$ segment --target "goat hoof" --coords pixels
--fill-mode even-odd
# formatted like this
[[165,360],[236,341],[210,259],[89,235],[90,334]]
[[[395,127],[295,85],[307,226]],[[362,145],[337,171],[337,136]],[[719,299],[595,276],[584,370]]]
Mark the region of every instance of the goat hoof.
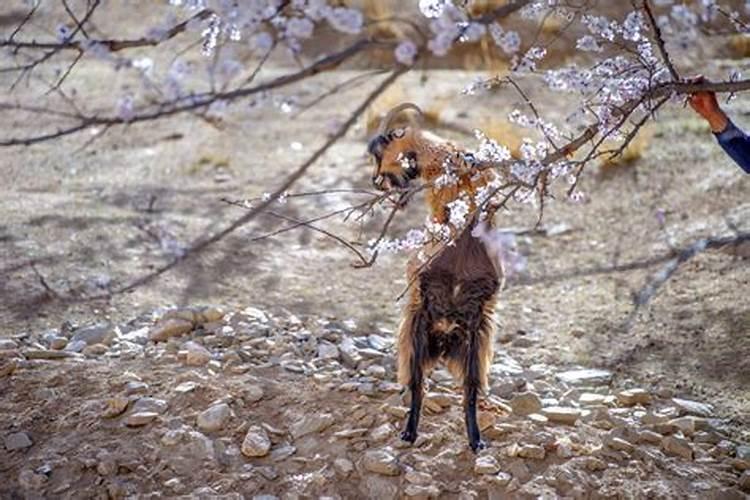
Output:
[[409,430],[404,430],[406,431],[401,432],[400,436],[401,440],[411,443],[414,443],[417,437],[417,433]]
[[482,440],[478,439],[475,441],[470,442],[470,446],[473,452],[477,453],[487,447],[486,443]]

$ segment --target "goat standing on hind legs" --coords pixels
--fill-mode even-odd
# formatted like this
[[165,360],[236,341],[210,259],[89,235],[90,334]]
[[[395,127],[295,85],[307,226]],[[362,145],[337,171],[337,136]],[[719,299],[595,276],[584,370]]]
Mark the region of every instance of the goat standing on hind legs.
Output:
[[[465,200],[473,214],[466,226],[458,230],[452,245],[428,243],[422,251],[430,256],[424,265],[416,254],[409,261],[407,279],[410,284],[409,301],[405,308],[398,336],[398,381],[411,390],[411,406],[405,429],[400,435],[403,440],[412,442],[416,440],[423,396],[423,379],[438,361],[444,362],[455,378],[463,382],[465,423],[470,447],[475,452],[484,447],[477,422],[477,401],[479,391],[487,389],[487,378],[493,355],[494,308],[504,273],[487,238],[486,222],[477,222],[475,196],[478,190],[489,183],[495,175],[489,170],[479,171],[473,167],[473,157],[434,135],[415,127],[389,128],[396,114],[408,109],[420,111],[414,104],[407,103],[396,107],[386,115],[375,138],[370,141],[368,150],[377,163],[372,183],[380,190],[403,189],[417,178],[430,185],[427,190],[427,199],[433,223],[447,224],[450,218],[448,204],[460,199]],[[449,169],[455,182],[436,184],[435,179],[446,173]]]

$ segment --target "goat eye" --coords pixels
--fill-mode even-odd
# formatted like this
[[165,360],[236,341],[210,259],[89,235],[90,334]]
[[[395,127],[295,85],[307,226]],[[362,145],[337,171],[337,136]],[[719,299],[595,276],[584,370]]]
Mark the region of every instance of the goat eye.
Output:
[[394,129],[391,133],[394,138],[402,138],[405,134],[405,130],[402,128],[396,128],[398,129]]

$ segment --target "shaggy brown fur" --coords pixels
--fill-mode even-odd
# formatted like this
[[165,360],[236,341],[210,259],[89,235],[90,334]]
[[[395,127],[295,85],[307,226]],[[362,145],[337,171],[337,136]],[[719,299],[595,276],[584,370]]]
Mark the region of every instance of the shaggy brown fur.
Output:
[[[428,259],[425,265],[415,256],[410,259],[407,275],[410,283],[409,298],[398,333],[398,381],[410,388],[412,399],[407,423],[401,439],[412,442],[416,439],[423,394],[423,379],[438,362],[444,362],[455,378],[463,382],[465,419],[469,443],[474,452],[483,447],[476,419],[477,392],[486,389],[489,369],[493,354],[494,323],[493,318],[497,292],[501,286],[502,270],[490,257],[482,241],[472,235],[473,221],[458,235],[452,246],[429,244],[422,252]],[[370,142],[369,150],[377,162],[372,182],[380,189],[404,188],[415,178],[430,182],[443,173],[446,159],[452,160],[458,181],[455,185],[428,188],[427,200],[434,222],[445,223],[449,218],[446,205],[465,194],[473,209],[474,193],[491,179],[490,170],[483,173],[472,172],[461,150],[437,137],[414,127],[385,130],[392,113],[385,119],[379,134]],[[397,112],[407,107],[416,107],[408,105],[393,109]]]

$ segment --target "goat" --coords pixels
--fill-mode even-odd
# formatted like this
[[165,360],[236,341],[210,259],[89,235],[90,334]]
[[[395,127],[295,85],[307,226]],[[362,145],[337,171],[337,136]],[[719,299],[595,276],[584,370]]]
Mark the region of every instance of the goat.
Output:
[[[421,115],[420,109],[412,103],[404,103],[392,109],[383,119],[376,135],[368,144],[368,152],[374,157],[375,169],[371,179],[375,187],[383,191],[407,188],[416,178],[427,184],[426,197],[433,223],[446,224],[450,218],[449,204],[460,198],[468,201],[473,215],[466,227],[455,230],[453,245],[427,244],[421,252],[430,256],[425,264],[418,255],[411,256],[407,269],[407,279],[410,285],[408,302],[405,307],[398,333],[398,381],[411,391],[411,404],[405,428],[400,435],[401,439],[413,443],[417,437],[423,394],[423,379],[439,361],[444,362],[454,378],[463,382],[465,423],[470,448],[475,452],[484,447],[477,422],[477,404],[478,392],[487,388],[489,370],[493,356],[494,308],[503,277],[502,265],[496,260],[497,249],[491,246],[486,222],[477,222],[475,194],[492,180],[493,171],[476,169],[472,155],[418,126],[390,127],[397,114],[410,109]],[[445,173],[447,164],[455,175],[452,183],[436,183],[436,179]]]

